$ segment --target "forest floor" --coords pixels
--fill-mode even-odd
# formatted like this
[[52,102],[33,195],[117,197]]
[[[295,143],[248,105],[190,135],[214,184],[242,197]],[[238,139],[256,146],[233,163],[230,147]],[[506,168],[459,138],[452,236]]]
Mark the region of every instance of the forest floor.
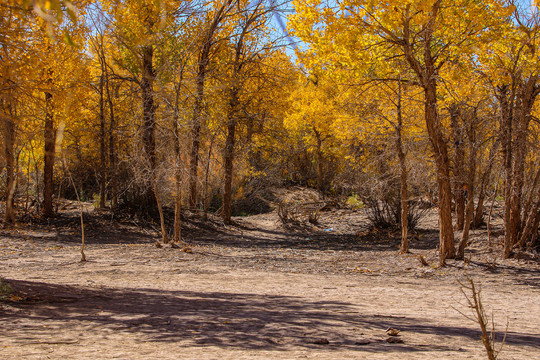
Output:
[[[138,227],[128,221],[115,221],[110,214],[93,211],[86,214],[86,262],[80,262],[80,233],[76,212],[65,211],[48,224],[23,224],[17,229],[0,231],[0,274],[15,291],[0,303],[0,358],[9,359],[336,359],[486,359],[478,325],[465,317],[473,315],[458,284],[469,275],[482,290],[481,294],[490,322],[492,313],[498,342],[507,334],[500,359],[538,359],[540,352],[540,261],[535,254],[524,254],[518,259],[502,260],[500,255],[503,236],[500,220],[495,221],[489,247],[486,229],[473,230],[465,262],[450,260],[446,267],[438,267],[436,246],[438,241],[436,212],[430,212],[411,239],[411,254],[398,255],[399,239],[395,234],[368,231],[364,211],[337,209],[321,213],[318,226],[283,227],[275,213],[237,218],[235,226],[224,227],[216,221],[198,224],[195,217],[187,218],[185,234],[191,245],[191,253],[169,247],[157,248],[153,245],[159,234]],[[388,342],[387,328],[400,329],[397,343]],[[419,253],[429,262],[427,266],[420,264]]]

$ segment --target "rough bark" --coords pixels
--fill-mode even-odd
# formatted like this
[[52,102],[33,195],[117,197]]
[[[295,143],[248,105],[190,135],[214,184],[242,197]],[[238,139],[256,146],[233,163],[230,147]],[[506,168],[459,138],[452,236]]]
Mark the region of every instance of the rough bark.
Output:
[[424,90],[424,104],[425,120],[435,159],[439,199],[438,203],[439,213],[440,241],[439,247],[440,257],[440,266],[444,265],[447,258],[453,258],[455,254],[452,218],[452,194],[450,178],[450,165],[447,146],[444,137],[437,107],[437,73],[436,58],[432,53],[432,45],[435,22],[441,7],[441,0],[433,2],[428,20],[422,34],[423,47],[422,51],[423,63],[416,58],[417,49],[413,46],[410,31],[409,19],[405,18],[403,25],[403,39],[398,42],[403,48],[405,59],[416,74]]
[[528,144],[527,140],[529,124],[531,120],[531,114],[535,99],[540,90],[537,84],[539,76],[532,76],[525,80],[514,76],[512,88],[506,85],[498,88],[497,96],[501,111],[501,141],[503,145],[503,155],[505,178],[504,194],[505,198],[505,210],[504,217],[505,225],[504,258],[511,257],[513,247],[519,242],[523,226],[521,217],[522,209],[522,197],[524,184],[525,162],[528,151]]
[[156,107],[154,101],[154,94],[153,85],[155,78],[155,72],[153,66],[153,59],[154,51],[153,46],[149,45],[141,47],[142,55],[142,75],[141,84],[143,107],[143,124],[142,135],[144,152],[148,162],[149,168],[149,175],[152,186],[149,190],[154,195],[160,218],[162,243],[168,243],[168,239],[164,221],[164,217],[161,200],[159,196],[157,177],[157,164],[156,149],[155,130],[156,126],[155,117],[155,113]]
[[513,107],[512,103],[514,98],[513,90],[510,92],[509,86],[505,85],[499,87],[497,97],[499,101],[501,124],[500,128],[504,175],[504,186],[503,190],[505,211],[504,212],[505,233],[504,244],[504,254],[505,258],[509,257],[512,245],[511,244],[510,216],[511,202],[512,176],[512,129]]
[[452,195],[450,178],[449,159],[446,142],[442,133],[440,120],[437,109],[436,90],[436,85],[435,80],[430,80],[425,90],[425,119],[430,139],[436,160],[436,168],[439,198],[439,215],[440,237],[440,264],[444,265],[446,259],[455,257],[453,226],[451,210],[452,203],[451,199]]

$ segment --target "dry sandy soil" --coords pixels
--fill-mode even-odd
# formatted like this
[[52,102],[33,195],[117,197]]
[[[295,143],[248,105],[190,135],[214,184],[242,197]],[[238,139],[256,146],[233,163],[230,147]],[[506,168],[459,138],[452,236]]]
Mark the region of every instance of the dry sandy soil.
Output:
[[[78,219],[65,214],[50,224],[28,226],[0,233],[0,273],[15,290],[8,300],[0,303],[0,359],[301,359],[486,359],[478,326],[463,315],[472,315],[458,284],[468,274],[481,288],[486,311],[493,314],[497,340],[501,341],[507,325],[505,344],[500,359],[540,359],[540,264],[534,254],[526,254],[519,259],[500,260],[501,229],[496,227],[492,236],[493,246],[487,247],[486,229],[474,230],[466,261],[450,261],[446,267],[437,267],[436,215],[432,212],[420,225],[421,230],[411,238],[411,254],[400,256],[397,252],[399,241],[393,234],[367,233],[364,214],[348,210],[336,210],[323,213],[318,226],[291,229],[282,226],[274,213],[236,219],[237,226],[198,227],[193,220],[185,233],[193,248],[191,253],[168,247],[154,248],[156,233],[138,228],[127,222],[112,221],[108,215],[87,214],[87,262],[80,263]],[[386,328],[398,328],[400,343],[387,343]],[[421,252],[430,265],[424,267],[417,258]]]

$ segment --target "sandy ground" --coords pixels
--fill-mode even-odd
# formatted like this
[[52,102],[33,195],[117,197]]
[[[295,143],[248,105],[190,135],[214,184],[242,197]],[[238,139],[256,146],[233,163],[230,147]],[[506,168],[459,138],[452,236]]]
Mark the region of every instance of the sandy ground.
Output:
[[[152,246],[157,234],[116,222],[90,221],[88,227],[87,262],[81,263],[76,222],[0,232],[0,273],[16,291],[9,301],[0,303],[0,358],[5,359],[408,359],[486,359],[478,325],[463,316],[472,314],[457,283],[469,274],[481,288],[485,308],[494,321],[498,340],[502,339],[508,322],[506,341],[500,359],[540,359],[540,267],[538,259],[530,254],[519,259],[501,260],[499,245],[503,235],[499,230],[494,232],[491,248],[487,246],[486,230],[474,230],[466,261],[450,261],[447,267],[437,268],[435,215],[428,217],[411,241],[411,254],[402,257],[396,253],[400,242],[391,234],[365,232],[365,217],[357,212],[337,210],[324,213],[318,227],[289,229],[280,225],[274,213],[238,219],[235,227],[187,232],[192,248],[192,254],[168,247],[160,249]],[[400,343],[388,343],[387,328],[398,328]],[[423,266],[417,258],[420,252],[431,265]]]

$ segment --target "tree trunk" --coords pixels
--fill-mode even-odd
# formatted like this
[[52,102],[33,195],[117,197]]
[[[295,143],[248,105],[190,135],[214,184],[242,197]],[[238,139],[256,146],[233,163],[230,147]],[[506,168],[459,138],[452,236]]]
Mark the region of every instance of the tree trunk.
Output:
[[200,63],[199,68],[199,72],[197,76],[197,93],[195,101],[192,124],[191,135],[192,141],[190,155],[189,186],[189,206],[192,208],[196,208],[197,204],[197,197],[198,169],[200,145],[201,119],[201,114],[203,106],[204,88],[206,66],[205,64],[204,69]]
[[317,142],[316,148],[317,162],[317,186],[318,190],[322,193],[324,188],[324,174],[323,169],[324,169],[323,165],[324,159],[322,148],[323,138],[322,140],[321,134],[317,131],[315,127],[313,127]]
[[465,177],[465,168],[464,170],[465,155],[463,131],[459,120],[460,116],[460,110],[458,105],[452,104],[449,109],[450,113],[451,125],[455,153],[454,162],[454,176],[455,180],[454,191],[455,202],[456,222],[456,230],[463,230],[465,210],[465,196],[464,185],[466,184]]
[[500,143],[500,140],[497,140],[490,149],[487,167],[482,177],[481,185],[478,194],[478,200],[476,208],[476,211],[473,222],[473,228],[477,228],[483,223],[484,219],[484,204],[486,193],[486,189],[489,183],[489,181],[495,160],[496,154],[498,151]]
[[461,240],[459,244],[456,258],[460,259],[464,259],[464,252],[469,240],[469,235],[474,209],[474,188],[476,169],[476,165],[477,149],[475,131],[474,127],[477,122],[476,113],[469,121],[467,136],[470,151],[469,156],[467,180],[467,185],[468,193],[466,211],[462,235]]
[[45,109],[44,136],[44,179],[43,202],[43,213],[45,217],[51,217],[54,215],[53,210],[53,176],[55,156],[55,150],[56,132],[54,126],[52,98],[52,94],[49,92],[45,92]]
[[183,68],[180,74],[180,79],[177,85],[174,111],[173,118],[173,139],[175,159],[175,170],[174,174],[175,178],[175,204],[174,227],[174,242],[179,244],[182,240],[181,233],[181,227],[182,223],[181,219],[182,199],[182,176],[180,142],[180,135],[178,123],[179,119],[179,107],[180,91],[183,78]]
[[439,248],[441,266],[445,265],[445,259],[455,257],[454,238],[452,219],[452,191],[450,179],[450,164],[447,146],[444,137],[437,107],[437,57],[432,55],[433,41],[436,19],[442,5],[442,0],[436,0],[432,5],[427,22],[422,33],[423,51],[422,49],[423,61],[419,61],[415,54],[418,50],[413,43],[415,40],[411,39],[411,30],[409,21],[403,21],[403,38],[402,45],[405,57],[411,68],[416,74],[423,87],[424,93],[425,120],[428,133],[432,146],[435,159],[439,199],[438,205],[439,210],[440,243]]
[[538,184],[540,180],[540,167],[535,176],[531,189],[527,203],[525,207],[524,214],[525,214],[523,222],[524,226],[522,233],[518,242],[513,248],[523,248],[531,236],[533,232],[533,228],[535,221],[537,215],[540,210],[540,192],[538,189]]
[[117,175],[117,159],[115,139],[114,133],[116,124],[115,123],[115,114],[113,101],[111,95],[109,78],[107,73],[106,78],[106,89],[109,108],[109,119],[110,119],[108,131],[108,135],[109,165],[110,193],[109,195],[111,203],[111,208],[115,208],[117,206],[118,202]]
[[507,258],[510,256],[512,246],[511,243],[511,238],[510,219],[512,179],[512,131],[513,107],[512,103],[514,98],[514,94],[509,94],[508,85],[502,85],[497,90],[497,97],[499,101],[501,122],[500,129],[504,175],[505,173],[503,194],[504,196],[504,221],[505,227],[504,250],[504,257]]
[[155,73],[153,67],[153,56],[154,50],[152,45],[142,47],[142,76],[141,83],[143,106],[143,146],[146,157],[149,164],[149,172],[150,182],[152,186],[149,190],[154,196],[160,217],[161,233],[163,243],[168,243],[168,239],[165,226],[164,217],[161,200],[159,196],[157,176],[157,163],[156,150],[155,129],[156,125],[155,120],[155,113],[156,107],[154,103],[154,98],[153,85],[155,77]]
[[195,208],[197,204],[197,195],[198,171],[201,131],[202,123],[201,114],[204,108],[204,92],[205,80],[210,57],[210,52],[213,42],[214,35],[228,8],[233,0],[226,0],[216,12],[213,19],[208,28],[204,37],[202,47],[198,59],[198,69],[196,79],[196,93],[195,98],[191,133],[192,141],[190,155],[189,184],[189,203],[190,207]]
[[[531,242],[534,231],[537,231],[538,227],[536,220],[540,213],[540,198],[534,206],[533,206],[526,219],[524,228],[521,235],[519,242],[514,246],[518,248],[523,248],[527,242]],[[536,228],[534,227],[536,222]]]
[[401,238],[400,253],[404,254],[409,252],[408,235],[408,192],[407,188],[408,180],[408,173],[406,163],[406,155],[403,148],[402,133],[403,122],[402,113],[402,94],[401,83],[399,83],[397,110],[396,144],[396,148],[398,156],[400,168],[400,189],[401,211]]
[[154,51],[152,46],[144,46],[142,49],[142,75],[141,84],[143,108],[143,122],[142,135],[144,152],[149,163],[149,167],[151,172],[151,176],[155,175],[153,173],[156,167],[155,119],[155,112],[156,108],[154,103],[153,82],[154,84],[155,75],[153,67],[153,53]]
[[99,102],[100,112],[99,118],[100,116],[100,202],[99,204],[100,208],[105,208],[106,192],[106,166],[107,168],[106,159],[105,132],[105,124],[104,101],[104,83],[103,64],[102,66],[102,71],[99,82],[99,94],[100,98]]
[[439,210],[440,241],[439,249],[440,253],[440,266],[444,265],[446,259],[455,257],[454,238],[451,209],[452,205],[452,195],[450,179],[449,160],[447,146],[442,133],[440,120],[437,108],[436,85],[435,77],[429,77],[424,90],[425,96],[425,119],[435,158],[439,198],[438,206]]
[[529,249],[535,248],[538,240],[537,236],[540,229],[540,209],[536,214],[534,222],[532,227],[532,231],[531,240],[528,242],[527,247]]
[[237,110],[239,101],[238,100],[238,89],[234,86],[232,87],[229,104],[227,131],[227,135],[224,152],[224,170],[225,174],[223,200],[223,219],[226,224],[231,224],[232,208],[232,184],[234,159],[235,137],[237,122]]
[[15,224],[16,220],[14,205],[14,197],[16,186],[16,177],[15,154],[15,124],[10,114],[5,114],[1,117],[2,123],[2,129],[4,141],[4,152],[6,164],[6,172],[7,176],[6,183],[6,205],[4,217],[4,226],[11,224]]
[[[524,184],[524,178],[525,162],[528,150],[527,145],[528,128],[531,118],[531,113],[535,99],[539,91],[537,84],[538,76],[532,76],[525,81],[518,78],[513,80],[516,85],[517,91],[508,94],[508,86],[499,86],[497,96],[501,110],[501,134],[503,146],[503,155],[505,174],[505,187],[504,191],[505,201],[505,212],[504,216],[505,224],[504,257],[508,259],[511,255],[513,247],[519,242],[522,228],[521,218],[522,202],[522,191]],[[515,130],[515,139],[513,136]]]

